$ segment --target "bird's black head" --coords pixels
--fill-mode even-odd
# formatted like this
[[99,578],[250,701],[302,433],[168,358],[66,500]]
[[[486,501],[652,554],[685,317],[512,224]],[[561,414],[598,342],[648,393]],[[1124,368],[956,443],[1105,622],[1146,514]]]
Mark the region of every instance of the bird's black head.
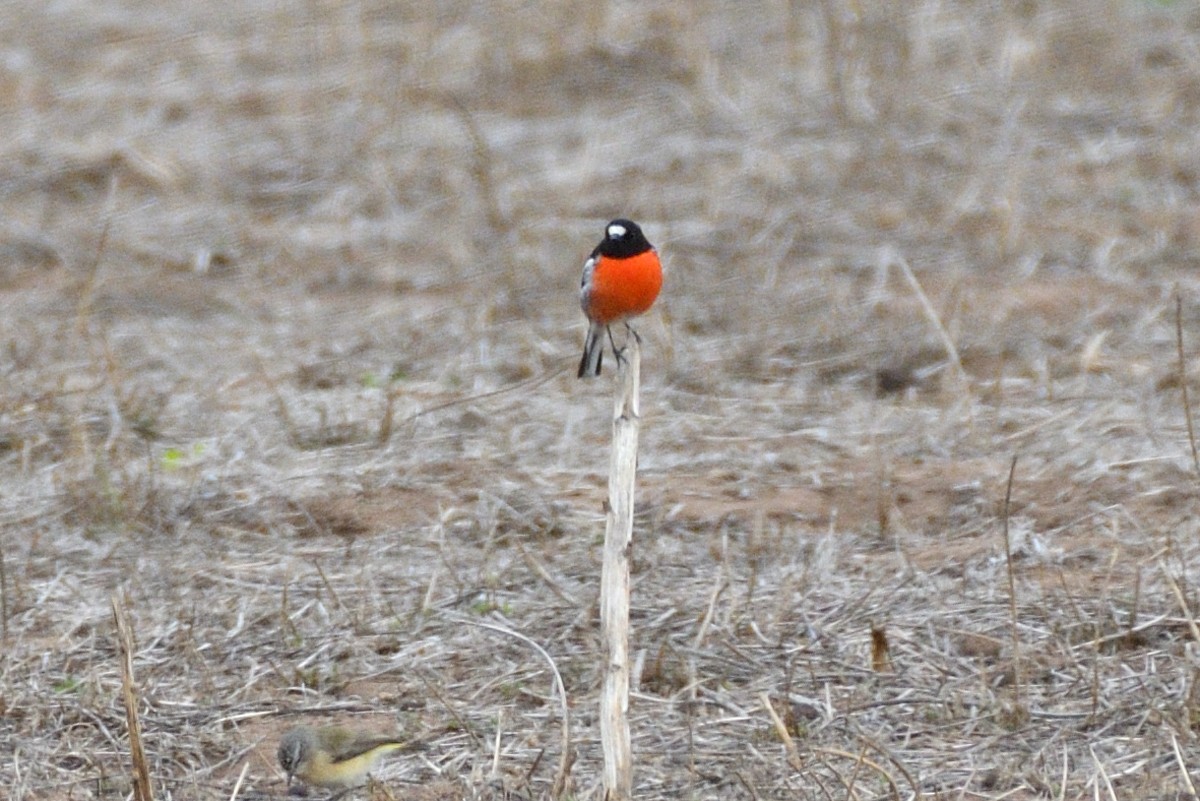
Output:
[[651,249],[652,247],[637,224],[627,219],[617,218],[608,223],[605,229],[605,236],[596,250],[602,255],[613,258],[626,258],[638,255]]

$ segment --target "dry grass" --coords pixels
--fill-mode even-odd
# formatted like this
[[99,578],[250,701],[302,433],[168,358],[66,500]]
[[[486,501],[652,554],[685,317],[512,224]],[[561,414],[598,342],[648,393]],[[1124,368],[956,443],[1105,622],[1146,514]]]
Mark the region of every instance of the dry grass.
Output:
[[[1185,352],[1200,353],[1199,13],[1187,2],[863,3],[441,3],[436,11],[405,3],[66,3],[10,2],[0,14],[0,482],[0,783],[14,799],[124,798],[131,790],[119,650],[108,600],[119,591],[133,625],[141,723],[155,799],[280,798],[274,737],[298,719],[348,721],[423,738],[426,750],[390,763],[375,798],[543,797],[560,765],[560,703],[546,659],[523,640],[471,622],[495,624],[538,643],[562,673],[575,748],[570,797],[595,798],[599,779],[597,601],[611,386],[572,378],[584,328],[574,300],[579,263],[611,215],[639,218],[671,271],[660,308],[647,320],[633,606],[635,795],[640,798],[1163,798],[1191,794],[1198,757],[1197,490],[1180,390],[1198,375],[1177,369],[1174,290],[1180,287]],[[1020,459],[1007,511],[1021,668],[1014,671],[1003,518],[1008,465]]]

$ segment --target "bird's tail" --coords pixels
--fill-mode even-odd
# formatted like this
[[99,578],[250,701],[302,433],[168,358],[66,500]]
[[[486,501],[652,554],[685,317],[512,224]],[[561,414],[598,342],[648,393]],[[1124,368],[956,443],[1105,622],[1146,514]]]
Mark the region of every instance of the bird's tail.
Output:
[[583,353],[579,367],[578,378],[588,378],[598,376],[601,370],[603,351],[605,326],[594,323],[589,326]]

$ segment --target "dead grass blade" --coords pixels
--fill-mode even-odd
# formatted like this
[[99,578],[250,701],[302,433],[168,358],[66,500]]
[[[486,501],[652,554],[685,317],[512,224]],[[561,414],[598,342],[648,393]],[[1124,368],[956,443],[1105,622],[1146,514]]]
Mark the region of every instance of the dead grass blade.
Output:
[[[875,739],[858,730],[857,737],[866,745],[873,749],[893,765],[904,777],[912,789],[914,799],[921,796],[921,789],[916,779],[902,762],[884,746]],[[898,791],[893,783],[893,788],[898,797]]]
[[554,781],[554,797],[560,797],[568,785],[573,758],[571,745],[569,707],[564,683],[555,661],[541,645],[529,637],[506,627],[465,618],[455,618],[464,623],[508,636],[525,643],[535,650],[547,663],[554,678],[556,692],[559,698],[561,726],[561,753],[558,771]]
[[85,267],[79,289],[79,295],[76,302],[76,330],[78,335],[82,336],[86,334],[90,321],[100,274],[100,266],[109,241],[119,184],[118,176],[115,172],[110,175],[104,219],[99,238],[91,258]]
[[250,765],[249,761],[244,763],[230,796],[230,801],[236,801],[236,800],[244,781]]
[[1009,527],[1011,494],[1018,458],[1015,454],[1010,464],[1003,507],[1002,517],[1009,599],[1010,626],[1012,646],[1014,714],[1023,720],[1025,712],[1022,702],[1022,681],[1020,643],[1014,569]]
[[1181,589],[1175,578],[1168,569],[1164,561],[1159,561],[1160,568],[1180,608],[1184,615],[1192,637],[1194,641],[1200,643],[1200,629]]
[[118,595],[114,593],[111,597],[111,607],[117,630],[119,651],[121,657],[122,691],[127,721],[131,758],[134,770],[134,795],[137,801],[153,801],[153,796],[148,765],[143,747],[132,661],[135,646],[132,632],[127,613]]
[[518,540],[515,545],[525,563],[545,584],[559,599],[572,606],[577,608],[582,605],[578,598],[571,594],[558,580],[553,577],[546,566],[539,560]]
[[1177,736],[1171,731],[1171,739],[1173,751],[1181,772],[1182,779],[1187,788],[1189,797],[1197,798],[1197,792],[1179,745]]
[[700,649],[706,637],[713,620],[719,599],[728,587],[729,583],[724,568],[718,572],[717,579],[710,594],[704,615],[699,625],[692,645],[693,649]]
[[492,753],[492,764],[490,774],[493,778],[499,776],[501,745],[503,737],[504,719],[504,709],[498,711]]
[[773,726],[785,749],[786,760],[791,767],[798,772],[803,771],[803,763],[800,758],[793,738],[787,726],[777,713],[767,692],[763,691],[758,695],[760,703],[770,718]]
[[[1089,750],[1099,775],[1108,794],[1110,801],[1117,801],[1118,797],[1116,794],[1106,769],[1096,753],[1094,747],[1089,744]],[[1099,792],[1099,786],[1097,783],[1096,788],[1097,796]]]
[[[417,411],[397,422],[402,425],[413,422],[420,418],[469,403],[501,396],[517,391],[538,388],[568,371],[568,365],[561,368],[492,390],[453,399]],[[394,404],[396,396],[401,392],[398,388],[388,391],[384,414],[380,423],[376,437],[376,444],[380,446],[385,445],[390,439],[397,424],[394,418]],[[282,406],[282,414],[286,422],[286,407],[276,391],[277,405]]]
[[869,767],[886,780],[891,790],[893,798],[899,801],[900,797],[898,786],[890,773],[882,765],[864,756],[868,744],[864,742],[863,749],[857,754],[839,749],[827,747],[818,747],[813,749],[814,753],[845,758],[853,761],[855,765],[855,771],[847,788],[849,792],[852,788],[858,771],[861,766]]
[[421,673],[417,673],[426,690],[438,700],[454,720],[459,730],[463,731],[473,742],[476,748],[482,750],[484,743],[462,715],[440,690],[437,685]]

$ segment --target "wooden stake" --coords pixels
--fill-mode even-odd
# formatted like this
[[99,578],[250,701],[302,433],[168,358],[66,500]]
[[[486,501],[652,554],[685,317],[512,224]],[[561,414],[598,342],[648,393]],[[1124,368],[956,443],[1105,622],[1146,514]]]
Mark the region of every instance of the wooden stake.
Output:
[[600,613],[605,665],[600,714],[600,729],[604,758],[605,801],[629,801],[632,797],[632,763],[630,735],[627,716],[630,672],[628,643],[630,600],[630,558],[633,531],[635,482],[639,431],[640,343],[631,335],[623,355],[626,362],[614,404],[613,439],[610,463],[607,517],[601,584]]

